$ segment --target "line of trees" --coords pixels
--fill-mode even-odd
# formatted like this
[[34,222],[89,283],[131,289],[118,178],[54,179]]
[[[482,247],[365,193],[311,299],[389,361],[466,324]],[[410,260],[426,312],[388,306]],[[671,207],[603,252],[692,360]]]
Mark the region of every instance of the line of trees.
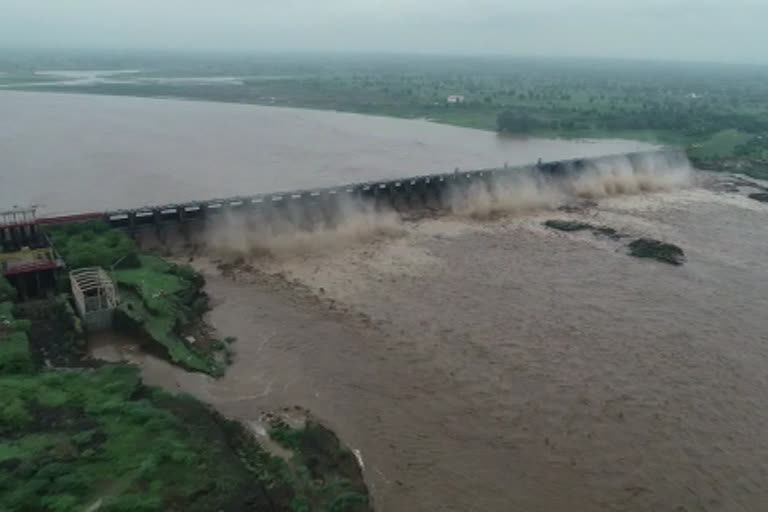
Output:
[[768,116],[702,111],[687,111],[676,109],[655,109],[636,110],[622,109],[617,111],[593,110],[558,110],[541,112],[529,109],[505,109],[497,115],[497,130],[502,133],[527,134],[543,129],[558,130],[587,129],[592,128],[602,130],[660,130],[679,133],[681,135],[698,137],[707,136],[726,128],[735,128],[748,133],[756,134],[768,132]]
[[536,119],[527,114],[517,112],[510,110],[504,110],[497,116],[497,130],[502,133],[519,134],[525,134],[530,133],[542,127],[540,122]]

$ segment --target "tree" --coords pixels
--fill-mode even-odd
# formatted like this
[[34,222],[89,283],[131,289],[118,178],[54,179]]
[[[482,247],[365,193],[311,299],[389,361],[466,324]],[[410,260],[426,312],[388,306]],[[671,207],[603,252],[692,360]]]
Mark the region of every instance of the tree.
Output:
[[524,134],[529,133],[536,127],[536,122],[530,116],[523,114],[519,114],[510,110],[505,110],[498,115],[497,120],[497,128],[499,132]]
[[0,274],[0,302],[8,301],[12,301],[16,299],[16,291],[14,287]]

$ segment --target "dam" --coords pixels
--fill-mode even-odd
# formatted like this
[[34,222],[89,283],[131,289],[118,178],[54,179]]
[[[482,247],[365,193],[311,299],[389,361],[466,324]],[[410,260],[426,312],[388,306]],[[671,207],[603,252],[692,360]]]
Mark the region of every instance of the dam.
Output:
[[404,178],[356,183],[330,187],[191,201],[183,203],[146,206],[102,212],[90,212],[41,218],[39,223],[50,225],[72,223],[102,219],[115,228],[123,228],[131,231],[148,226],[160,226],[170,224],[184,224],[214,218],[222,214],[245,214],[264,224],[285,222],[309,229],[320,223],[327,226],[338,222],[344,213],[344,206],[350,204],[366,204],[378,209],[390,209],[403,214],[416,210],[428,209],[438,211],[448,208],[458,198],[464,196],[471,190],[481,190],[492,197],[499,187],[513,187],[520,181],[533,182],[538,185],[564,189],[587,174],[595,172],[621,179],[621,173],[658,174],[687,163],[685,152],[674,148],[664,148],[659,150],[537,163],[525,166],[506,167],[423,175]]

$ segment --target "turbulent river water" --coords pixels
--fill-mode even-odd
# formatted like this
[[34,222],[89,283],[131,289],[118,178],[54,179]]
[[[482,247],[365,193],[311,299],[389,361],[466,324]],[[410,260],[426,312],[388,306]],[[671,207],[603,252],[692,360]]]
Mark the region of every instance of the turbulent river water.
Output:
[[[485,218],[457,215],[403,222],[390,219],[357,232],[354,243],[306,243],[269,256],[246,258],[234,267],[223,267],[217,254],[197,254],[191,262],[205,273],[214,306],[208,318],[223,335],[238,336],[236,362],[220,381],[180,371],[104,338],[97,354],[123,350],[123,356],[141,361],[146,381],[197,395],[229,415],[249,422],[263,410],[301,404],[326,421],[362,458],[378,511],[590,511],[594,510],[761,511],[768,502],[768,381],[767,205],[748,199],[744,189],[725,184],[725,178],[698,173],[651,193],[604,194],[580,210],[565,212],[544,201],[532,209],[510,209]],[[317,140],[336,140],[339,166],[357,177],[386,170],[400,172],[412,153],[422,169],[474,165],[463,158],[461,134],[484,141],[464,156],[480,155],[479,167],[513,155],[487,151],[507,145],[487,133],[339,114],[339,127],[334,129],[333,114],[266,110],[265,116],[293,118],[300,127],[286,139],[281,173],[295,167],[304,144],[325,155],[334,151]],[[82,120],[82,127],[97,139],[124,122],[137,138],[123,150],[135,161],[175,154],[152,137],[146,153],[130,147],[142,140],[135,111],[159,112],[180,131],[179,140],[192,136],[190,111],[205,110],[203,131],[214,137],[215,125],[233,116],[242,129],[250,128],[248,107],[152,101],[41,95],[38,104],[72,102],[104,121],[101,128]],[[681,267],[628,257],[624,240],[548,230],[541,222],[553,218],[580,220],[617,229],[631,237],[649,236],[680,245],[688,257]],[[219,142],[238,154],[231,163],[225,154],[204,156],[220,167],[238,166],[244,174],[254,139],[245,136],[238,142]],[[12,146],[14,168],[43,169],[42,150],[22,152]],[[332,179],[308,161],[302,171],[279,185]],[[121,164],[104,170],[105,198],[120,188],[111,181],[135,168]],[[379,123],[391,130],[389,147],[371,134]],[[56,192],[29,176],[23,179],[49,199]],[[115,120],[104,111],[112,102],[122,108],[128,120]],[[169,183],[156,177],[144,183],[150,196]],[[431,129],[437,132],[429,149],[415,149]],[[555,158],[543,151],[549,143],[536,141],[532,155]],[[48,127],[46,147],[65,146]],[[49,110],[50,126],[72,123]],[[242,187],[270,183],[266,171]],[[415,133],[400,133],[396,126],[414,126]],[[254,128],[264,133],[279,129],[273,125]],[[0,94],[0,105],[15,104],[4,94]],[[16,113],[41,121],[46,116]],[[526,142],[510,142],[522,152]],[[10,174],[5,159],[2,180]],[[586,144],[583,152],[602,146]]]
[[[221,381],[169,369],[167,363],[146,359],[144,369],[148,381],[193,393],[235,417],[252,421],[263,410],[299,403],[326,420],[351,447],[359,451],[379,511],[761,510],[768,501],[768,397],[768,339],[765,316],[768,307],[765,220],[768,208],[743,196],[699,186],[677,191],[607,198],[581,213],[543,211],[511,214],[485,222],[451,217],[405,224],[402,232],[350,246],[252,261],[239,271],[223,274],[208,257],[193,262],[205,272],[215,306],[209,318],[220,331],[239,337],[237,361]],[[681,245],[687,253],[688,263],[679,267],[627,257],[623,242],[546,230],[541,222],[556,216],[611,226],[633,236],[652,236]]]

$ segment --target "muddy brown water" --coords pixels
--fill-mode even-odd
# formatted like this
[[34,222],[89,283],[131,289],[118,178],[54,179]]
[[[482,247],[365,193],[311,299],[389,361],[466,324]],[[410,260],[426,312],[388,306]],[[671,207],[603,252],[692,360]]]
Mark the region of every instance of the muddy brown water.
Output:
[[627,152],[651,148],[648,144],[618,140],[589,141],[585,140],[512,139],[487,132],[418,121],[308,110],[206,102],[68,94],[0,91],[0,209],[18,204],[38,204],[49,213],[93,211],[308,188],[438,172],[531,163],[538,159],[553,160]]
[[[312,409],[361,455],[378,511],[590,511],[594,510],[761,511],[768,502],[768,396],[768,336],[765,313],[768,309],[765,219],[768,207],[737,192],[724,193],[711,186],[718,178],[709,179],[683,190],[604,198],[582,212],[530,211],[480,221],[452,216],[403,224],[402,231],[341,248],[320,245],[320,250],[253,259],[236,271],[223,274],[209,255],[193,261],[206,275],[214,306],[209,319],[221,332],[237,336],[237,358],[227,375],[219,381],[169,368],[164,362],[138,355],[148,382],[193,393],[229,415],[250,422],[262,411],[296,404]],[[682,268],[629,257],[622,242],[583,233],[561,233],[541,226],[547,218],[564,218],[611,226],[628,235],[656,237],[683,246],[689,260]]]
[[[312,410],[360,454],[377,509],[383,511],[757,511],[768,505],[768,382],[767,205],[748,199],[742,190],[716,185],[719,178],[711,178],[680,190],[600,198],[597,206],[575,213],[534,210],[479,220],[455,216],[405,223],[395,230],[350,244],[315,244],[313,250],[252,259],[233,273],[222,274],[213,255],[197,256],[193,263],[205,273],[214,306],[208,318],[223,335],[238,336],[236,362],[220,381],[181,371],[130,348],[131,341],[106,337],[93,343],[96,355],[140,362],[147,382],[192,393],[233,417],[252,422],[264,411],[297,404]],[[520,142],[499,141],[488,134],[397,120],[229,105],[3,92],[0,143],[4,157],[0,201],[28,199],[62,209],[109,202],[172,200],[168,195],[227,195],[263,185],[282,188],[461,166],[491,165],[523,150]],[[620,241],[548,230],[541,225],[547,218],[566,218],[610,226],[630,235],[654,237],[681,245],[689,259],[682,268],[631,258]],[[598,146],[544,143],[553,153],[519,158],[560,158],[556,151],[588,151]],[[289,125],[293,136],[274,135]]]

